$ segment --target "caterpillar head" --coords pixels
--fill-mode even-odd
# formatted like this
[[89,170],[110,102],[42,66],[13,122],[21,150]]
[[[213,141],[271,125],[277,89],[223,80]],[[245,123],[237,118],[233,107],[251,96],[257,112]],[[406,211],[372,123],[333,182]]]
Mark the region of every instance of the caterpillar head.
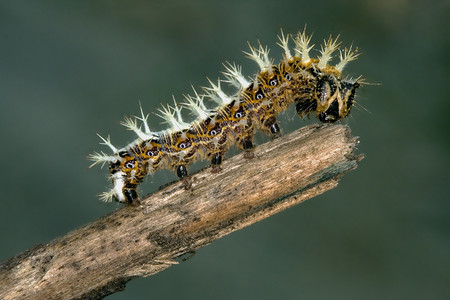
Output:
[[316,103],[316,115],[321,122],[328,123],[333,123],[347,116],[353,106],[356,90],[360,85],[357,81],[353,82],[340,79],[333,75],[324,75],[318,80],[314,94],[313,99]]

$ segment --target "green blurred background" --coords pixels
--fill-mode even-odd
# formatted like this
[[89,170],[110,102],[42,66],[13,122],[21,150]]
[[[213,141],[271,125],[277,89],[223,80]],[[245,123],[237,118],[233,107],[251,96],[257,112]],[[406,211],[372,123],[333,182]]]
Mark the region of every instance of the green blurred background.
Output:
[[[87,154],[104,149],[95,133],[111,134],[113,143],[120,147],[135,137],[118,124],[125,115],[137,114],[139,100],[146,111],[154,112],[159,105],[190,91],[190,85],[205,86],[207,77],[218,78],[224,61],[234,61],[243,65],[244,74],[253,75],[257,67],[240,52],[247,49],[246,41],[268,44],[276,61],[282,56],[276,44],[280,27],[287,33],[295,33],[306,25],[316,45],[330,34],[340,34],[344,44],[358,46],[362,55],[346,69],[346,74],[356,77],[362,74],[367,81],[380,84],[364,86],[358,95],[358,105],[344,122],[351,126],[353,134],[360,137],[359,151],[366,155],[358,169],[344,176],[337,188],[302,204],[219,240],[197,252],[193,258],[154,276],[132,280],[124,292],[113,294],[109,299],[450,299],[449,111],[450,1],[365,0],[363,1],[164,1],[104,1],[0,1],[0,150],[3,161],[0,184],[0,260],[5,259],[40,243],[49,241],[121,207],[117,204],[99,202],[96,195],[109,188],[106,169],[88,169]],[[159,172],[143,185],[147,193],[176,178],[169,172]],[[280,118],[286,133],[306,124],[289,111]],[[150,122],[155,129],[162,129],[161,120],[155,117]],[[267,139],[258,137],[259,144]]]

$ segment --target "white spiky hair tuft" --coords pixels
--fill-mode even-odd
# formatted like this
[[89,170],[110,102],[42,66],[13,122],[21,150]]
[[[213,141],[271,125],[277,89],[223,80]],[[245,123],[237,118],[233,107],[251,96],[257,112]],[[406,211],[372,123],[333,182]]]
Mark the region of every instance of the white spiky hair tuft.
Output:
[[235,63],[232,64],[228,62],[225,64],[223,64],[226,69],[226,72],[222,72],[225,76],[228,79],[223,81],[229,83],[232,85],[238,88],[239,89],[243,89],[249,86],[250,85],[250,81],[249,81],[245,78],[241,72],[241,66],[235,64]]
[[114,153],[118,153],[118,149],[113,145],[112,144],[110,140],[110,136],[108,135],[106,139],[101,136],[101,135],[97,133],[97,136],[101,138],[100,139],[104,142],[100,143],[101,145],[105,145],[109,147],[113,152]]
[[281,28],[281,33],[282,34],[278,35],[279,43],[277,43],[284,51],[284,56],[286,60],[290,60],[292,57],[289,46],[289,42],[290,34],[288,34],[285,36],[283,31]]
[[272,68],[272,61],[269,59],[268,55],[270,51],[266,45],[265,49],[258,40],[259,45],[258,48],[253,47],[250,43],[248,43],[250,50],[250,52],[244,52],[247,56],[249,58],[253,60],[257,63],[261,70],[262,71],[270,71]]
[[328,62],[332,59],[332,53],[336,51],[339,47],[341,43],[341,42],[338,41],[339,37],[339,35],[333,40],[333,39],[331,35],[327,41],[324,40],[324,44],[322,45],[321,46],[321,52],[320,50],[321,55],[319,59],[319,62],[317,66],[320,70],[326,67]]
[[104,202],[112,202],[112,201],[114,198],[115,194],[114,189],[111,189],[110,191],[104,192],[99,195],[99,199]]
[[348,49],[346,48],[342,51],[343,50],[339,50],[339,54],[340,62],[336,65],[336,69],[340,72],[342,72],[347,63],[351,61],[356,60],[359,55],[359,53],[357,53],[358,49],[359,48],[352,49],[352,47],[351,45]]
[[221,88],[221,81],[219,78],[217,85],[212,82],[208,77],[207,79],[212,87],[202,87],[206,94],[204,95],[210,98],[210,99],[220,105],[226,104],[224,105],[226,105],[232,102],[233,98],[225,94]]
[[93,153],[88,155],[88,159],[94,162],[88,167],[91,168],[96,165],[101,164],[101,168],[103,168],[104,164],[107,163],[114,162],[118,160],[118,157],[116,156],[108,155],[101,151],[99,152],[101,153],[95,152]]
[[312,34],[308,36],[306,33],[306,25],[304,29],[301,33],[300,31],[295,38],[293,38],[295,45],[296,45],[294,51],[299,54],[303,63],[309,63],[310,59],[309,53],[310,51],[314,46],[314,44],[310,45],[311,37],[312,39]]
[[133,119],[129,117],[125,117],[124,119],[125,120],[119,123],[124,126],[129,130],[130,130],[134,131],[139,138],[143,140],[146,140],[151,139],[155,137],[154,133],[150,132],[150,133],[143,132],[141,129],[141,127],[138,127],[137,124],[136,117]]
[[207,109],[204,103],[204,95],[199,95],[193,86],[192,86],[195,96],[188,95],[184,95],[186,102],[182,103],[182,105],[191,111],[194,115],[202,120],[203,120],[209,117],[209,116],[212,112],[211,110]]
[[190,124],[183,121],[181,113],[181,107],[178,107],[174,95],[173,97],[174,105],[172,108],[170,105],[164,106],[160,109],[157,110],[161,113],[160,114],[156,114],[164,120],[163,122],[168,124],[170,127],[168,130],[168,132],[182,131],[189,128]]

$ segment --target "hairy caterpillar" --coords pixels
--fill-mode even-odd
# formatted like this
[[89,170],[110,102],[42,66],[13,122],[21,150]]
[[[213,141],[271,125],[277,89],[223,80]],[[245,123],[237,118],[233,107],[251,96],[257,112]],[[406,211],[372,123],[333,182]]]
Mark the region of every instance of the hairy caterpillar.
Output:
[[[340,51],[338,39],[328,38],[321,47],[319,58],[312,58],[309,54],[314,45],[310,45],[311,37],[303,31],[292,37],[295,45],[293,54],[288,46],[291,35],[284,36],[281,32],[278,45],[284,49],[283,59],[276,65],[268,58],[269,49],[260,44],[257,48],[250,46],[250,52],[245,54],[259,65],[260,71],[252,80],[243,77],[240,66],[228,63],[224,72],[225,80],[219,80],[217,84],[210,81],[210,87],[205,87],[200,95],[194,88],[194,95],[185,95],[185,102],[178,106],[175,100],[173,106],[162,107],[158,113],[171,127],[161,132],[152,132],[147,123],[148,115],[144,114],[141,107],[141,117],[125,118],[123,125],[137,134],[138,138],[120,150],[111,144],[109,136],[102,142],[113,151],[112,155],[94,152],[89,158],[93,161],[92,165],[109,163],[110,176],[114,187],[100,197],[106,201],[116,200],[120,202],[134,203],[138,202],[137,187],[146,175],[161,169],[171,169],[189,186],[187,166],[196,161],[206,159],[210,160],[214,171],[218,171],[226,151],[233,145],[249,154],[253,146],[253,137],[258,129],[273,138],[280,135],[280,129],[276,119],[277,115],[294,102],[298,114],[303,118],[313,112],[321,122],[333,123],[347,116],[353,106],[356,90],[362,83],[360,79],[343,79],[342,70],[347,63],[356,59],[358,55],[351,47]],[[181,113],[183,107],[196,114],[197,119],[189,123],[184,122]],[[237,91],[232,95],[227,95],[221,88],[221,82],[226,82],[236,87]],[[335,50],[339,50],[340,61],[334,66],[328,64]],[[206,107],[205,98],[219,104],[216,108],[211,109]],[[143,124],[138,126],[138,120]]]

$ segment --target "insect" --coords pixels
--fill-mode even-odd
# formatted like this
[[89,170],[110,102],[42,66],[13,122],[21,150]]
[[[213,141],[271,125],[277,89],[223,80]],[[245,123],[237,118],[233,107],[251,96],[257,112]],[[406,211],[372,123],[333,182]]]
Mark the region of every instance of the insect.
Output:
[[[303,118],[313,114],[322,122],[333,123],[347,116],[354,104],[356,91],[362,84],[361,79],[347,79],[342,76],[342,72],[347,63],[358,58],[357,49],[348,48],[340,49],[338,38],[325,40],[320,50],[320,55],[316,58],[310,56],[310,52],[313,47],[310,42],[312,36],[308,36],[304,30],[293,36],[281,33],[278,44],[284,50],[283,59],[276,65],[269,57],[269,49],[260,45],[256,47],[251,46],[247,56],[258,64],[259,72],[252,78],[246,78],[242,73],[239,65],[229,63],[225,64],[224,78],[216,83],[209,80],[210,87],[202,88],[201,94],[193,88],[193,95],[186,95],[184,102],[179,105],[174,100],[174,104],[159,109],[159,115],[171,126],[167,129],[157,132],[151,131],[147,122],[149,115],[144,113],[141,107],[141,116],[132,118],[126,117],[122,124],[127,128],[135,132],[138,138],[127,146],[120,148],[113,146],[109,138],[102,138],[104,144],[112,150],[112,154],[94,152],[89,158],[94,163],[90,166],[108,163],[113,188],[101,195],[102,200],[109,201],[114,199],[120,202],[135,203],[139,201],[137,187],[147,175],[162,169],[173,170],[189,189],[188,166],[198,160],[210,160],[214,172],[220,171],[220,166],[227,150],[233,145],[251,155],[254,146],[253,137],[258,130],[273,138],[278,137],[281,133],[276,116],[294,103],[298,115]],[[197,118],[192,122],[184,122],[182,114],[183,109],[191,111]],[[221,83],[228,83],[236,88],[236,92],[230,96],[221,89]],[[335,51],[339,53],[339,62],[335,65],[329,64]],[[207,101],[217,104],[214,108],[207,108]],[[291,39],[295,45],[292,52],[289,46]]]

